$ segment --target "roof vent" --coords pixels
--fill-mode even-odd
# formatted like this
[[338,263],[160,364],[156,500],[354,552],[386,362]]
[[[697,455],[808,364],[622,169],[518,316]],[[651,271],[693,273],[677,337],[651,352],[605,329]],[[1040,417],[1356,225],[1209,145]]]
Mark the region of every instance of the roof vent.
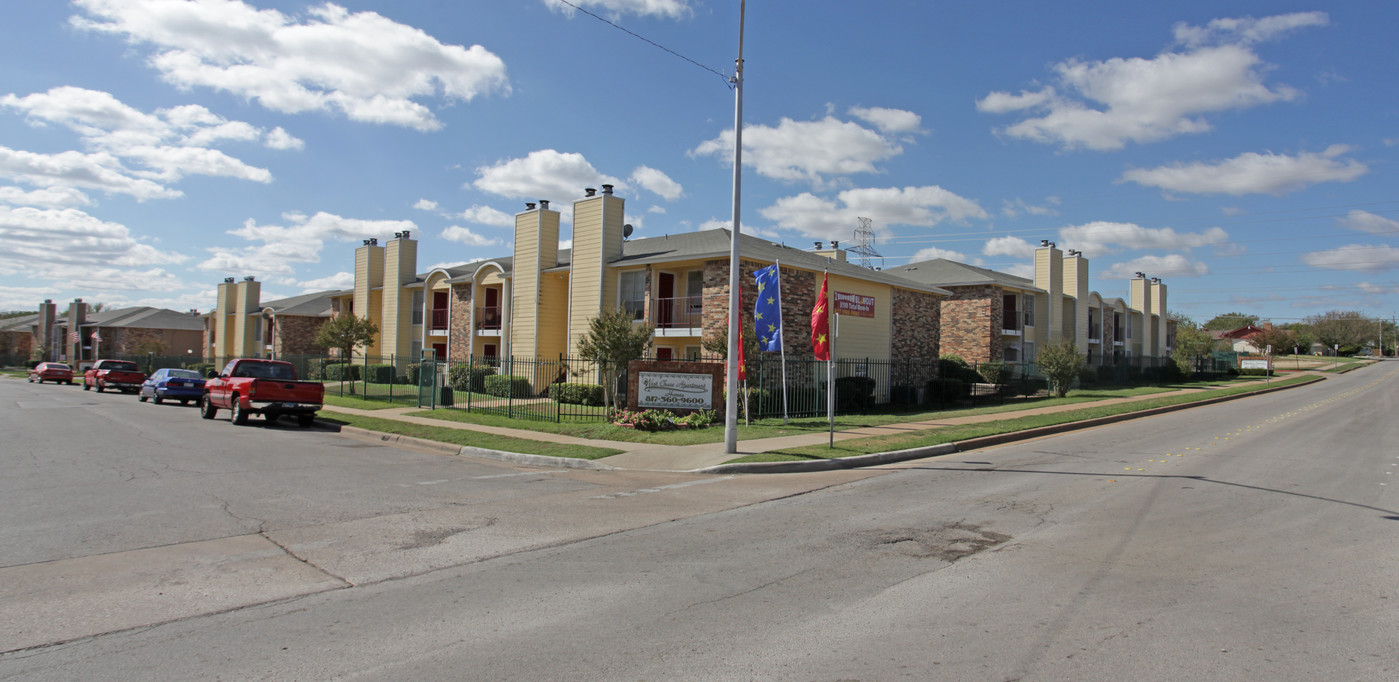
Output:
[[1135,278],[1140,279],[1145,279],[1146,277],[1145,273],[1140,271],[1135,273]]
[[596,188],[589,187],[584,189],[585,193],[585,198],[592,197],[596,196],[596,192],[597,192]]
[[377,246],[378,242],[377,238],[370,238],[369,242],[371,246]]
[[602,184],[602,193],[609,196],[613,194],[613,184]]
[[1048,239],[1043,239],[1042,238],[1040,247],[1046,247],[1050,246],[1050,243]]
[[250,275],[244,277],[244,281],[250,282],[255,281],[255,277]]
[[539,200],[539,203],[541,210],[549,210],[549,200]]
[[[236,281],[235,277],[229,276],[231,277],[226,277],[224,280],[225,283],[233,283]],[[367,241],[366,239],[366,243],[367,245]]]
[[1157,277],[1152,277],[1151,279],[1152,283],[1159,284],[1161,283],[1161,278]]
[[526,202],[526,209],[527,211],[531,211],[536,209],[536,203],[532,202]]
[[832,240],[831,243],[831,248],[834,249],[838,249],[839,241],[837,240]]
[[823,249],[823,246],[824,242],[820,241],[816,241],[814,242],[815,246],[815,250],[819,250]]

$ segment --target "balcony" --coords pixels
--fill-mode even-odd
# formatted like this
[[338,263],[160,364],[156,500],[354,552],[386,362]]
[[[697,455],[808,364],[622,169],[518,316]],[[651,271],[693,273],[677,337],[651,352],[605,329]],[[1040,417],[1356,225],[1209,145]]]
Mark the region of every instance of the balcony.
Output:
[[433,331],[446,331],[449,327],[449,317],[447,309],[431,309],[430,314],[431,325],[430,328]]
[[502,310],[500,306],[483,306],[475,308],[475,328],[478,334],[484,336],[500,336],[503,322]]
[[698,336],[702,327],[702,296],[687,296],[685,297],[663,298],[654,299],[652,303],[652,322],[656,329],[656,336]]
[[1101,325],[1098,323],[1090,320],[1088,332],[1088,342],[1091,344],[1101,344],[1102,338],[1102,332]]
[[1009,336],[1021,336],[1023,332],[1022,319],[1017,310],[1013,309],[1005,309],[1003,312],[1002,335]]

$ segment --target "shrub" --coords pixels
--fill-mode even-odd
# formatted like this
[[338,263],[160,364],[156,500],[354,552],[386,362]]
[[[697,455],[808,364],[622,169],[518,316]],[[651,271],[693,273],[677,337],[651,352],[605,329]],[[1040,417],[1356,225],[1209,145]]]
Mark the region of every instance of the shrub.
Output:
[[492,396],[511,398],[525,398],[532,396],[532,386],[530,380],[524,377],[505,375],[494,375],[483,378],[483,392]]
[[1047,345],[1036,357],[1037,364],[1050,383],[1052,393],[1058,397],[1065,397],[1072,383],[1079,375],[1085,367],[1085,359],[1072,340]]
[[698,410],[678,419],[676,423],[680,425],[692,428],[703,428],[716,422],[718,414],[716,410]]
[[1244,368],[1236,370],[1239,376],[1273,376],[1273,370],[1262,368]]
[[917,391],[913,386],[905,385],[897,385],[890,388],[890,404],[895,406],[908,405],[913,405],[917,403]]
[[207,377],[209,372],[217,368],[213,363],[200,363],[190,363],[185,365],[184,368],[198,372],[201,376]]
[[1183,369],[1179,363],[1171,361],[1162,366],[1162,377],[1164,381],[1171,382],[1178,382],[1183,381],[1189,378],[1189,374]]
[[669,410],[657,409],[640,410],[640,411],[620,410],[614,413],[613,422],[618,425],[628,426],[643,431],[656,431],[680,428],[702,428],[717,421],[717,412],[710,410],[700,410],[679,418]]
[[992,384],[1001,385],[1005,384],[1011,377],[1013,373],[1013,368],[1002,362],[988,362],[979,364],[976,370],[984,382]]
[[484,392],[484,378],[496,374],[496,367],[485,364],[458,363],[451,365],[448,371],[448,384],[455,390],[476,392],[480,393]]
[[361,366],[356,364],[340,363],[333,363],[329,362],[324,365],[324,380],[329,381],[352,381],[356,382],[361,380]]
[[1100,373],[1093,368],[1085,368],[1078,374],[1078,379],[1080,386],[1084,386],[1096,384]]
[[836,377],[836,409],[841,411],[866,410],[873,406],[874,402],[873,392],[877,383],[873,378],[857,376]]
[[935,404],[953,403],[970,396],[971,386],[959,379],[951,378],[936,378],[928,381],[925,391],[925,401],[930,404]]
[[391,364],[371,364],[364,367],[368,383],[383,384],[393,383],[395,378],[395,366]]
[[973,369],[959,356],[955,354],[945,354],[939,360],[939,377],[947,379],[957,379],[965,383],[980,383],[983,376]]
[[597,384],[578,384],[556,383],[548,386],[548,396],[555,401],[564,404],[570,404],[590,406],[600,406],[604,404],[604,390],[602,386]]
[[417,363],[410,363],[404,366],[404,373],[398,377],[399,383],[413,385],[418,385],[421,371],[421,365]]

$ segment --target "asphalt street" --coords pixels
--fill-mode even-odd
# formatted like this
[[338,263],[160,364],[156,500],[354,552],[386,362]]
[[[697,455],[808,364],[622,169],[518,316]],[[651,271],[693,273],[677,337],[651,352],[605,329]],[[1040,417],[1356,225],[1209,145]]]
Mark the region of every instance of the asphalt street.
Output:
[[[1399,470],[1398,365],[1384,363],[1298,389],[985,450],[853,472],[728,477],[526,469],[368,444],[325,433],[201,421],[189,409],[0,381],[6,474],[0,493],[0,678],[541,679],[1394,679],[1399,673],[1395,470]],[[204,580],[171,605],[152,594]]]

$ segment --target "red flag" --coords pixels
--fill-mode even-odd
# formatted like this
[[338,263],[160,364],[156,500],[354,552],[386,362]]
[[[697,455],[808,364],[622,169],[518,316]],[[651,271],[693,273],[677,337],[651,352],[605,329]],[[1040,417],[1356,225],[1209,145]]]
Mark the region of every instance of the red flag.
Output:
[[812,340],[814,353],[816,360],[830,361],[830,349],[827,285],[828,273],[823,277],[823,282],[812,311]]

